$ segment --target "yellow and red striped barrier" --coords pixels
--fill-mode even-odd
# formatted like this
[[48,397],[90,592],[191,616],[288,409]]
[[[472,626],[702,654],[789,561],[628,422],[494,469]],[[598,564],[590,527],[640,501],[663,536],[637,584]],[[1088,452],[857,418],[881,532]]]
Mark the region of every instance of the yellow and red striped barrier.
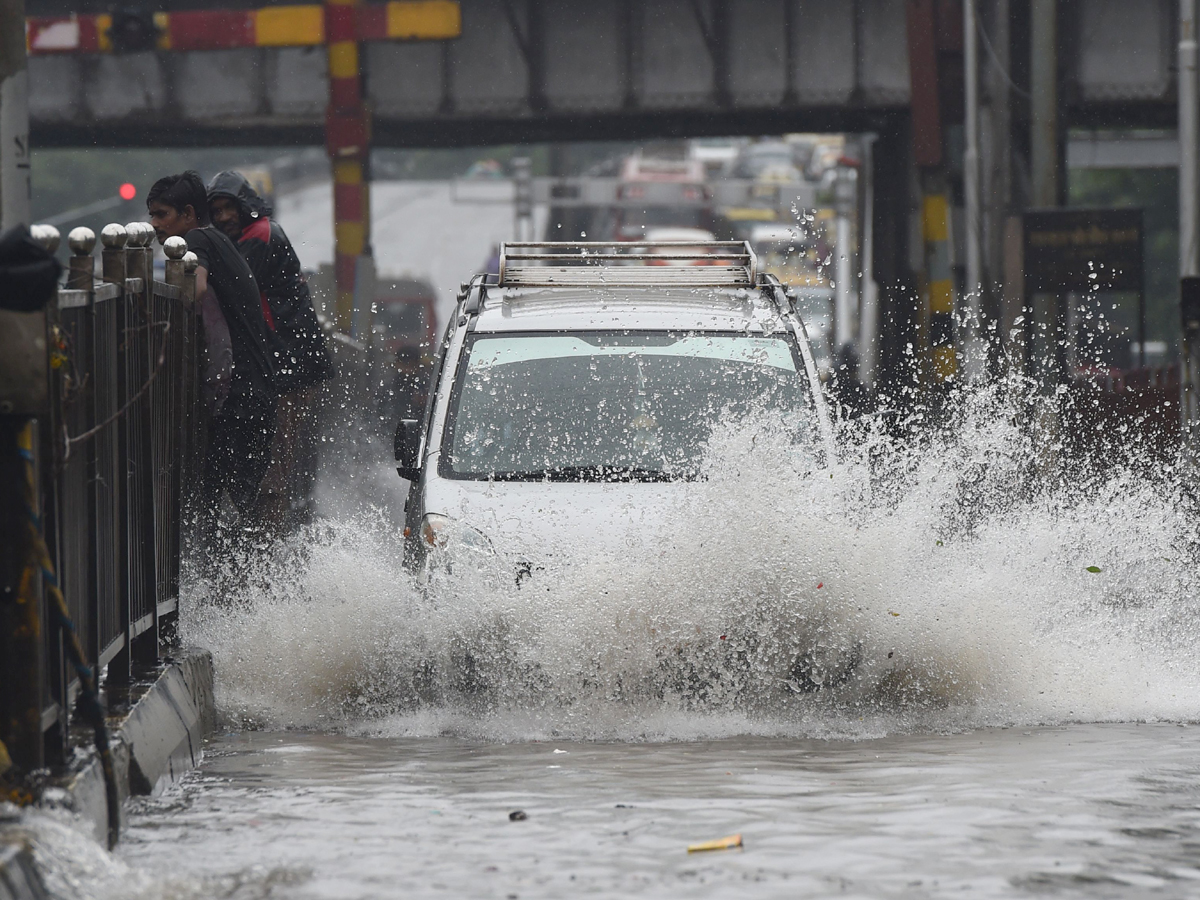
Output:
[[[329,31],[325,6],[316,3],[249,10],[214,10],[153,13],[155,50],[195,51],[263,47],[295,47],[324,45],[337,39]],[[461,33],[461,9],[457,0],[395,0],[389,3],[354,6],[346,21],[350,41],[443,40],[457,38]],[[26,20],[27,52],[31,55],[66,53],[103,53],[115,50],[111,34],[114,17],[110,14],[79,14],[59,17],[31,17]]]

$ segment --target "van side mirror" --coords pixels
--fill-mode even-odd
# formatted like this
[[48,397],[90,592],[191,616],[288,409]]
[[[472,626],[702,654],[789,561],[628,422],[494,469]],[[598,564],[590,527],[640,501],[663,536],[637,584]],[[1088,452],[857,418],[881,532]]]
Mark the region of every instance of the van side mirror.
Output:
[[413,481],[419,476],[420,466],[419,454],[421,433],[421,423],[414,419],[401,419],[397,425],[394,440],[394,450],[398,474],[406,480]]

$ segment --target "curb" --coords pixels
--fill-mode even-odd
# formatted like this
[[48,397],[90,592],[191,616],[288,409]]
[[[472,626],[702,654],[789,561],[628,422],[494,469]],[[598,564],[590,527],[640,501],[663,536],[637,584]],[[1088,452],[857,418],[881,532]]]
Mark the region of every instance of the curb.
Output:
[[0,900],[49,900],[49,896],[34,863],[31,849],[21,841],[13,843],[0,841]]
[[[164,659],[165,665],[155,681],[120,722],[110,719],[110,742],[122,805],[132,795],[148,795],[156,793],[200,762],[203,739],[212,732],[215,714],[212,656],[207,650],[182,650]],[[107,827],[104,781],[100,760],[94,757],[63,786],[70,799],[66,805],[91,826],[93,835],[101,844],[106,841]]]
[[[213,731],[215,716],[213,663],[210,652],[203,650],[182,650],[163,658],[163,664],[153,683],[148,684],[125,716],[109,718],[110,742],[121,805],[132,795],[156,794],[200,762],[203,740]],[[44,801],[71,810],[102,847],[107,840],[107,810],[101,761],[89,751],[86,761],[56,782],[57,786],[47,790]],[[48,896],[29,846],[22,840],[5,839],[4,828],[0,824],[0,900],[48,900]],[[125,820],[123,808],[121,815],[123,829]]]

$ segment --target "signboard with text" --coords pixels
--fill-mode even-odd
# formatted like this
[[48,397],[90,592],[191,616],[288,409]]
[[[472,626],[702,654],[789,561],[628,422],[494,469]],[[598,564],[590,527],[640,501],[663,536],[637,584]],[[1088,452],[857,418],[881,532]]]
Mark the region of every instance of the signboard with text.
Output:
[[1051,293],[1084,292],[1092,289],[1141,292],[1143,288],[1143,242],[1142,211],[1138,209],[1047,209],[1027,211],[1023,216],[1023,252],[1025,293]]

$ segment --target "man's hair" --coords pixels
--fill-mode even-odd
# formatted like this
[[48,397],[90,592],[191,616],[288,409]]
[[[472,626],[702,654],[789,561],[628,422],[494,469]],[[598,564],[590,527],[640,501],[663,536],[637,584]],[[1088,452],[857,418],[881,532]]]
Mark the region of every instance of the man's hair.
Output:
[[204,185],[197,171],[189,170],[179,174],[165,176],[154,183],[146,197],[147,206],[159,202],[171,207],[182,213],[188,206],[192,206],[200,225],[204,226],[210,223],[207,195]]

